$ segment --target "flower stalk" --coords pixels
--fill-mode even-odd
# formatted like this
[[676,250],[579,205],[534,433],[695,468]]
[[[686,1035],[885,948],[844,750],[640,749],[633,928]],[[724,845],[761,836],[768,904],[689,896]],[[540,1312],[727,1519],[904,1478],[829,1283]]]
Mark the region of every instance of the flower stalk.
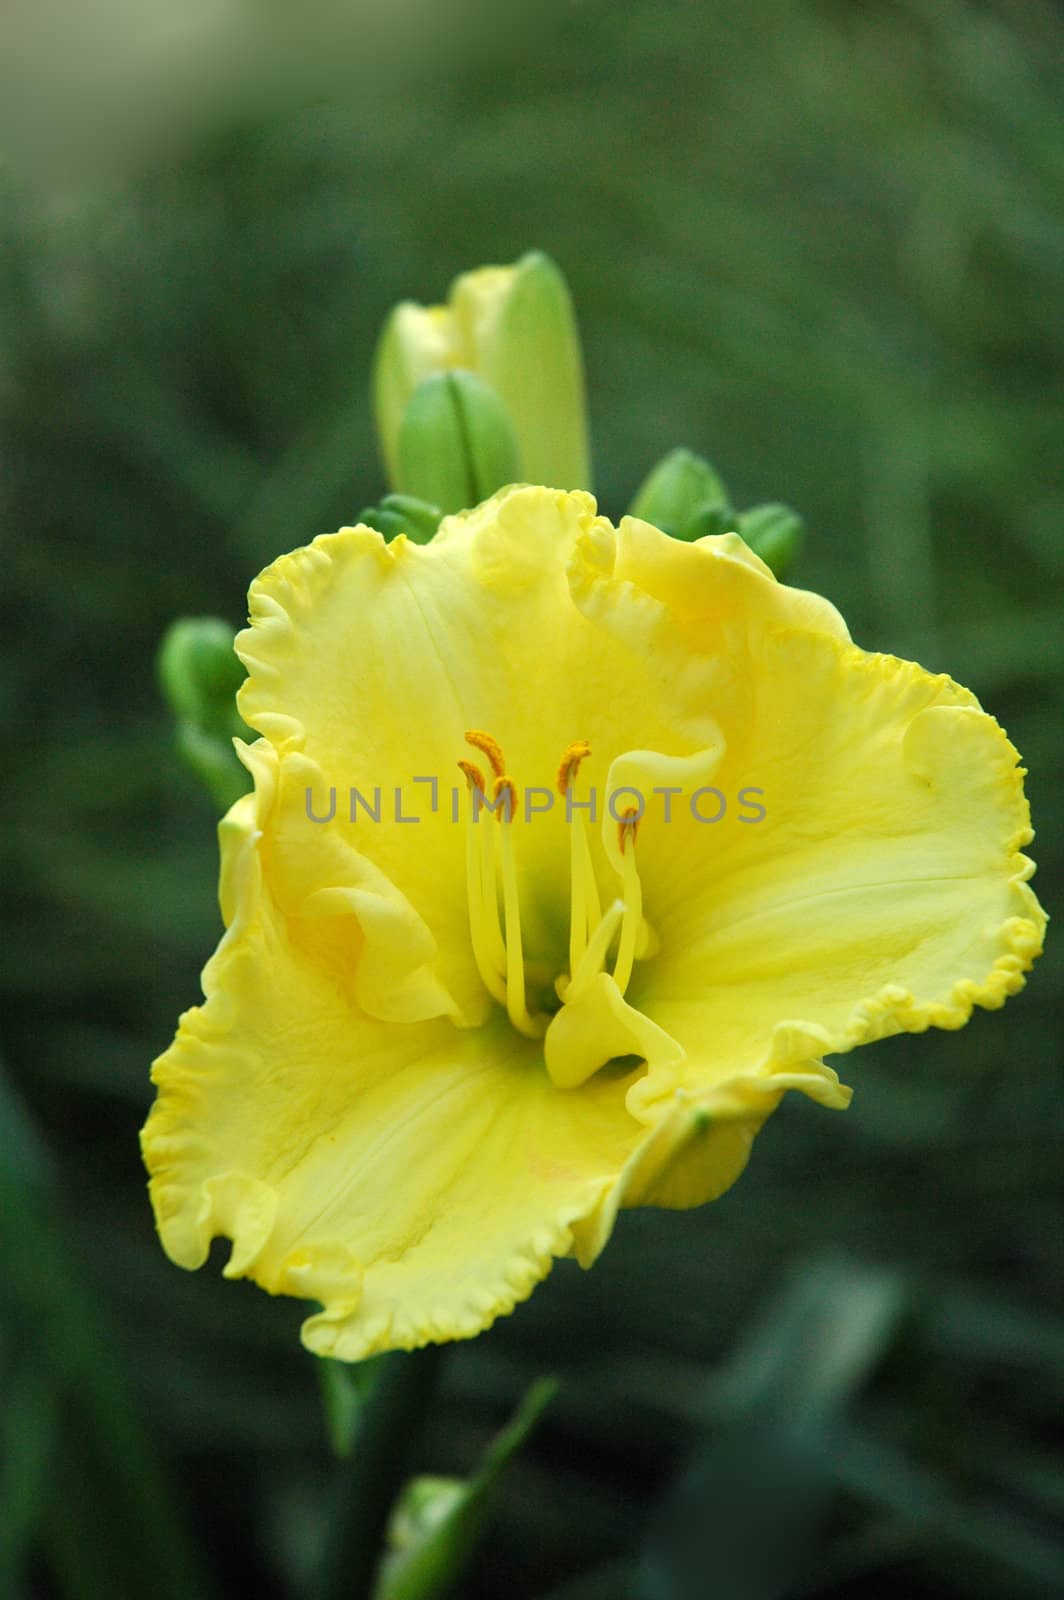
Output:
[[311,1590],[312,1600],[342,1600],[371,1595],[391,1510],[408,1475],[409,1455],[418,1441],[437,1386],[443,1351],[435,1344],[413,1352],[393,1352],[380,1359],[371,1391],[360,1409],[349,1455],[339,1469],[317,1582]]

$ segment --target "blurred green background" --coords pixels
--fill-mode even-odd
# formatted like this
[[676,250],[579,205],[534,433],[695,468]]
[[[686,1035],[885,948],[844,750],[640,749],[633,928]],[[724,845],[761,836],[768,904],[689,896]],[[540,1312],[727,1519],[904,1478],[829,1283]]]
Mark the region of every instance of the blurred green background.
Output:
[[[366,396],[371,346],[386,309],[400,296],[437,300],[459,270],[543,247],[567,272],[585,336],[600,504],[618,515],[652,461],[680,442],[711,456],[740,505],[781,497],[804,512],[810,534],[797,579],[834,599],[863,646],[910,655],[969,684],[1008,730],[1029,768],[1040,898],[1059,903],[1064,739],[1064,99],[1064,15],[1040,0],[676,3],[547,0],[528,13],[483,6],[283,7],[203,1],[179,13],[95,1],[9,9],[0,90],[0,493],[4,547],[0,1185],[0,1596],[97,1597],[300,1594],[308,1580],[331,1471],[312,1361],[297,1346],[300,1305],[167,1264],[155,1240],[135,1138],[149,1102],[148,1063],[166,1044],[216,937],[214,810],[178,762],[152,673],[156,643],[175,614],[211,611],[240,623],[249,578],[276,554],[351,519],[382,490]],[[857,1095],[845,1118],[787,1102],[761,1135],[748,1174],[720,1203],[692,1213],[629,1212],[590,1275],[569,1262],[488,1337],[451,1349],[416,1467],[467,1472],[534,1376],[557,1371],[562,1391],[505,1480],[490,1535],[462,1592],[472,1599],[644,1600],[1063,1595],[1064,1234],[1060,1177],[1060,941],[1052,941],[1025,994],[957,1034],[895,1039],[838,1064]]]

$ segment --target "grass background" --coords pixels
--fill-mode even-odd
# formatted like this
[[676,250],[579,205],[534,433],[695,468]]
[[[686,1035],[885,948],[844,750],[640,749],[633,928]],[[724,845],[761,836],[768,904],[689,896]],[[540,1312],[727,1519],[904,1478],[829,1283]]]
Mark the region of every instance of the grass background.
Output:
[[[837,602],[861,645],[911,655],[968,683],[1008,729],[1029,768],[1041,897],[1052,914],[1059,897],[1064,691],[1064,327],[1064,18],[1040,0],[702,4],[549,0],[531,13],[403,5],[382,14],[313,4],[297,27],[277,5],[197,7],[163,28],[96,0],[79,13],[14,8],[0,119],[0,367],[3,661],[0,1199],[0,1594],[68,1597],[298,1594],[306,1584],[330,1473],[312,1365],[296,1344],[299,1306],[168,1266],[155,1241],[135,1139],[149,1102],[148,1061],[165,1046],[217,935],[213,809],[176,761],[151,662],[173,615],[213,611],[240,623],[249,577],[276,554],[350,519],[381,490],[366,397],[372,339],[394,299],[437,299],[456,271],[544,247],[569,275],[586,344],[600,504],[618,515],[651,462],[678,442],[708,453],[740,503],[786,498],[811,529],[799,579]],[[1059,1596],[1064,1590],[1059,1410],[1064,1386],[1064,1229],[1060,1223],[1060,943],[1053,940],[1023,996],[957,1034],[891,1040],[844,1063],[857,1097],[844,1119],[785,1103],[734,1192],[696,1213],[630,1212],[591,1275],[567,1263],[491,1336],[451,1350],[419,1466],[468,1471],[532,1377],[558,1371],[562,1394],[505,1482],[491,1533],[464,1591],[471,1599],[772,1600],[772,1596]]]

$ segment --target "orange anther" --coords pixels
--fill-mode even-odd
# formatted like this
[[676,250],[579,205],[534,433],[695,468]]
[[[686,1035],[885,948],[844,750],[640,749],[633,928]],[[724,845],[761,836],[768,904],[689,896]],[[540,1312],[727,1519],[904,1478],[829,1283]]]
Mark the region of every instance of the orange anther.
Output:
[[560,793],[564,796],[576,778],[581,762],[592,753],[590,745],[585,739],[569,744],[564,753],[557,774],[557,786]]
[[618,824],[618,837],[620,853],[624,854],[627,839],[630,837],[634,846],[639,825],[640,815],[638,808],[633,807],[624,812]]
[[478,790],[481,796],[485,795],[486,782],[484,774],[476,764],[460,758],[457,764],[465,776],[471,790]]
[[474,729],[466,731],[464,736],[467,743],[479,750],[487,757],[496,778],[502,778],[506,771],[506,763],[499,743],[488,733]]
[[[516,812],[517,802],[517,789],[512,779],[504,775],[496,778],[493,793],[493,809],[496,820],[511,822]],[[506,798],[499,802],[502,795]]]

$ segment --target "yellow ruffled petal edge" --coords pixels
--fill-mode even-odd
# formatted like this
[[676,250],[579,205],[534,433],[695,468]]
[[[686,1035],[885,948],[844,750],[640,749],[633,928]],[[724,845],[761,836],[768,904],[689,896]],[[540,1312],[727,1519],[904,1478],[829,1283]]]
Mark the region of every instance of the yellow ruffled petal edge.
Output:
[[[224,1014],[228,963],[242,957],[232,945],[211,964],[208,1005],[186,1014],[176,1043],[155,1066],[160,1099],[141,1140],[161,1239],[172,1261],[191,1270],[204,1264],[212,1240],[221,1234],[234,1242],[224,1276],[250,1278],[269,1292],[320,1301],[322,1309],[303,1322],[302,1341],[313,1354],[354,1361],[381,1352],[476,1336],[527,1298],[559,1257],[573,1255],[588,1268],[607,1245],[619,1208],[647,1203],[684,1209],[718,1197],[742,1174],[756,1133],[788,1088],[804,1090],[825,1104],[843,1106],[850,1096],[827,1068],[736,1080],[698,1098],[678,1093],[639,1138],[620,1172],[589,1173],[558,1192],[553,1210],[520,1238],[512,1237],[506,1254],[483,1250],[483,1224],[470,1219],[464,1256],[456,1254],[448,1274],[405,1272],[403,1261],[361,1259],[341,1235],[297,1243],[278,1259],[269,1249],[285,1207],[284,1183],[269,1183],[250,1171],[227,1169],[188,1183],[187,1169],[200,1167],[199,1132],[212,1112],[210,1079],[228,1076],[228,1060],[213,1073],[212,1059],[232,1052],[231,1019]],[[486,1186],[484,1209],[505,1206],[505,1199]]]
[[[1018,752],[994,717],[980,708],[970,692],[942,677],[963,703],[930,705],[915,715],[905,735],[904,756],[909,771],[934,782],[944,755],[954,762],[959,744],[979,742],[978,759],[1009,831],[1001,843],[1001,867],[995,858],[994,871],[1003,877],[1014,913],[997,925],[995,940],[1000,952],[982,978],[961,977],[941,996],[921,1002],[905,987],[889,983],[856,1005],[840,1032],[803,1022],[790,1024],[815,1042],[818,1054],[837,1054],[900,1033],[919,1033],[933,1027],[954,1031],[966,1025],[976,1007],[995,1011],[1025,986],[1025,976],[1042,951],[1048,917],[1029,884],[1037,866],[1022,851],[1035,838],[1022,779],[1027,775]],[[877,670],[893,667],[900,673],[913,672],[913,665],[889,656],[864,657]]]
[[[302,1219],[326,1211],[333,1192],[312,1201],[292,1193],[288,1161],[266,1165],[248,1138],[249,1120],[274,1117],[293,1089],[274,1071],[262,1078],[252,1057],[244,1005],[260,1014],[282,972],[283,923],[260,873],[259,805],[269,802],[269,764],[256,771],[262,793],[241,799],[222,822],[222,897],[229,928],[204,972],[205,1003],[182,1016],[177,1037],[152,1070],[160,1095],[141,1138],[160,1235],[169,1257],[185,1269],[201,1266],[216,1235],[234,1241],[225,1276],[251,1278],[270,1292],[320,1300],[323,1309],[304,1323],[303,1342],[315,1353],[353,1361],[378,1351],[474,1336],[526,1298],[559,1256],[575,1254],[586,1267],[600,1254],[620,1206],[647,1203],[686,1207],[721,1194],[742,1171],[755,1133],[787,1088],[799,1088],[828,1104],[845,1104],[848,1095],[828,1068],[815,1066],[739,1078],[698,1096],[678,1093],[638,1119],[622,1108],[634,1073],[611,1085],[608,1074],[571,1095],[554,1089],[535,1061],[526,1062],[536,1092],[521,1114],[542,1115],[544,1135],[534,1175],[543,1201],[538,1216],[529,1214],[522,1182],[513,1182],[510,1195],[487,1175],[482,1201],[441,1257],[421,1264],[415,1234],[411,1259],[361,1258],[344,1236],[342,1217],[305,1230]],[[438,1021],[380,1029],[428,1051],[446,1040],[466,1046],[481,1035]],[[580,1105],[579,1124],[562,1124],[557,1146],[549,1138],[555,1109],[569,1115]],[[325,1105],[307,1135],[327,1138],[332,1110]],[[309,1007],[329,1004],[325,982],[305,996]],[[277,1106],[258,1103],[263,1093],[280,1097]],[[523,1208],[508,1225],[506,1206]],[[304,1106],[290,1107],[300,1125]],[[513,1165],[504,1139],[505,1169]],[[369,1192],[372,1205],[389,1203]]]
[[[340,1238],[300,1246],[264,1272],[264,1255],[277,1222],[280,1190],[249,1172],[221,1171],[190,1187],[182,1178],[190,1156],[196,1165],[196,1124],[209,1114],[210,1075],[203,1072],[203,1047],[230,1050],[237,1018],[229,1014],[227,967],[248,957],[244,935],[254,922],[259,883],[254,860],[254,815],[250,796],[235,807],[223,825],[231,929],[203,975],[208,1004],[185,1015],[176,1044],[156,1066],[161,1098],[142,1139],[160,1231],[168,1255],[183,1267],[201,1266],[212,1238],[222,1233],[234,1241],[226,1276],[249,1276],[271,1292],[321,1300],[323,1309],[303,1324],[302,1340],[313,1353],[355,1361],[380,1351],[474,1336],[525,1299],[549,1271],[555,1258],[573,1254],[587,1268],[606,1245],[620,1208],[645,1204],[685,1208],[719,1197],[740,1176],[755,1136],[788,1089],[801,1090],[825,1105],[843,1108],[851,1094],[816,1056],[898,1031],[961,1026],[975,1004],[995,1006],[1022,984],[1023,963],[1034,957],[1033,928],[1019,918],[1009,932],[1015,941],[983,984],[963,983],[936,1005],[917,1007],[907,993],[887,989],[858,1007],[845,1040],[809,1023],[783,1023],[775,1030],[769,1064],[700,1093],[678,1090],[650,1105],[639,1105],[640,1079],[628,1091],[629,1106],[644,1122],[620,1171],[584,1176],[488,1276],[456,1263],[454,1290],[422,1299],[411,1289],[390,1305],[375,1285],[381,1263],[360,1260]],[[469,1252],[475,1259],[478,1231],[471,1227]]]

